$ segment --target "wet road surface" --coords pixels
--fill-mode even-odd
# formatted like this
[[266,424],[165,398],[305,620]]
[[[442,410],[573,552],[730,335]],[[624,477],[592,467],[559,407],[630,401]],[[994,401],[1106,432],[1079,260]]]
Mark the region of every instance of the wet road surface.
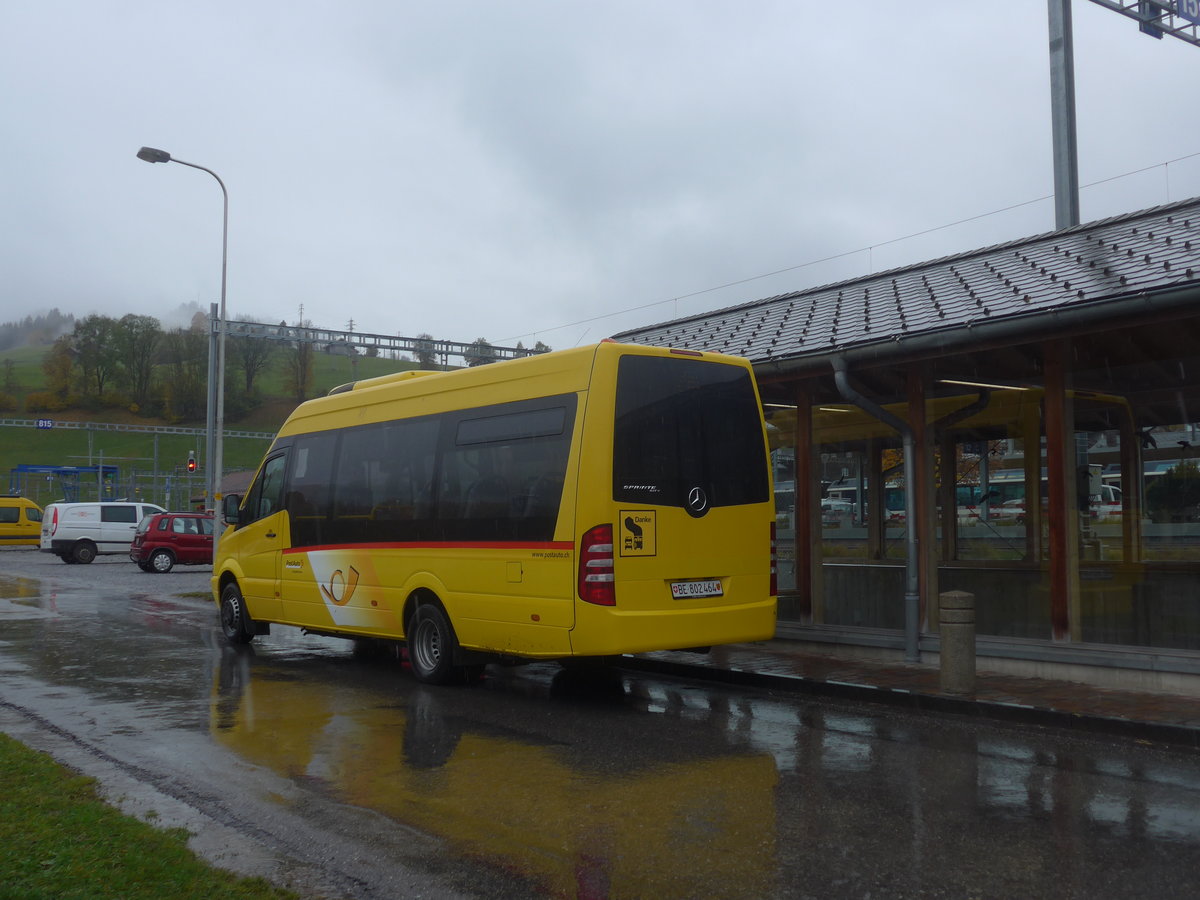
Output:
[[47,554],[9,549],[0,553],[0,728],[101,780],[114,803],[163,825],[188,827],[197,851],[234,870],[265,875],[313,897],[1030,897],[1194,897],[1200,864],[1200,755],[1121,741],[677,681],[642,673],[573,673],[548,664],[490,669],[476,688],[431,688],[417,684],[394,655],[356,656],[350,643],[281,628],[247,648],[231,648],[219,635],[204,568],[150,576],[118,557],[70,567]]

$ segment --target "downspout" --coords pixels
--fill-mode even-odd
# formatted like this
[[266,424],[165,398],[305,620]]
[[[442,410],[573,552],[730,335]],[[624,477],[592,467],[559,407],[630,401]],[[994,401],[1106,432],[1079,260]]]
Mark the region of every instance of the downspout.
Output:
[[912,663],[919,662],[919,589],[918,546],[916,532],[916,476],[915,437],[909,424],[859,392],[853,385],[848,374],[844,357],[839,354],[831,358],[835,381],[839,392],[844,399],[860,408],[901,434],[904,457],[906,533],[905,600],[905,661]]

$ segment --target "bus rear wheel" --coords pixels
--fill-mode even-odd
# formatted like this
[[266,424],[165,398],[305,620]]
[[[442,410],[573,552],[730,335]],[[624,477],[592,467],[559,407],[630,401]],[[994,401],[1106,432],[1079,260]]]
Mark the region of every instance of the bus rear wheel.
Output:
[[421,682],[431,684],[447,684],[460,680],[462,674],[453,662],[457,643],[452,627],[444,611],[437,604],[425,603],[418,606],[412,616],[408,633],[409,660],[415,677]]

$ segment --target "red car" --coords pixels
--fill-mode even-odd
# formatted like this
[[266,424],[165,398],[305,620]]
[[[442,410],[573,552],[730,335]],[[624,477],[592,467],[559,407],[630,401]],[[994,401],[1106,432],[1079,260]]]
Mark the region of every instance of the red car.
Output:
[[139,523],[128,556],[144,571],[154,573],[167,573],[177,564],[212,564],[214,519],[212,515],[193,513],[160,513],[145,518]]

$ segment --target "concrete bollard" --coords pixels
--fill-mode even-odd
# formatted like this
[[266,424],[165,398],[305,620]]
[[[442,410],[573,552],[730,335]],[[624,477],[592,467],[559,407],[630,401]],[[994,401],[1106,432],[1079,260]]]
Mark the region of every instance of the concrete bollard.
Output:
[[944,694],[974,695],[976,681],[975,598],[973,594],[962,591],[948,591],[939,595],[940,625],[940,688]]

